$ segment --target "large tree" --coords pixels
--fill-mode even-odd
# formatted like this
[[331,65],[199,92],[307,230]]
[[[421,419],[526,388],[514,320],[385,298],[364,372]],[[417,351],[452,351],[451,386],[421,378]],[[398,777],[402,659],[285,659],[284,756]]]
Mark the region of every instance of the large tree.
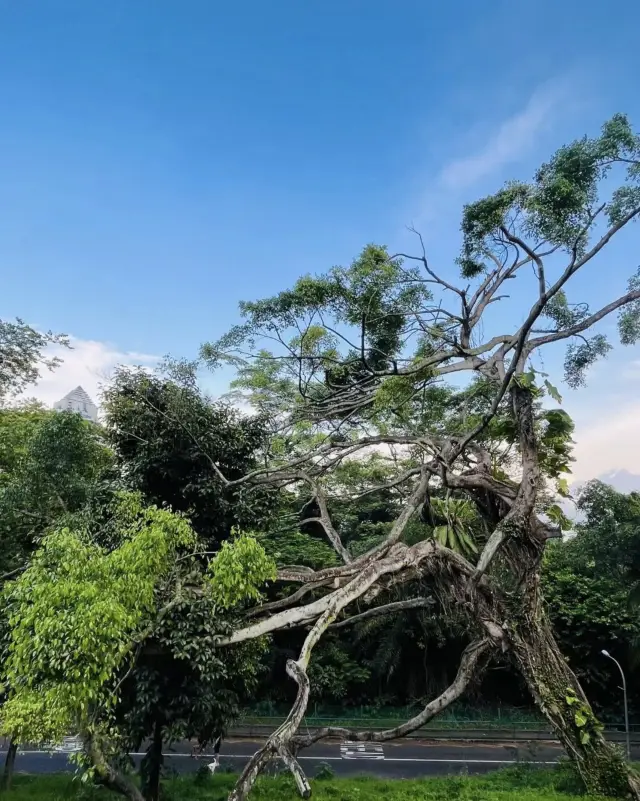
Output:
[[29,403],[25,405],[0,409],[0,544],[0,575],[23,569],[39,538],[52,526],[73,515],[99,497],[104,488],[112,478],[112,455],[105,443],[100,427],[83,419],[76,413],[47,410],[37,404]]
[[223,546],[212,561],[202,563],[195,533],[185,518],[165,509],[145,505],[139,494],[117,493],[108,516],[103,516],[104,544],[99,544],[94,519],[77,516],[71,525],[49,530],[20,577],[6,583],[1,598],[11,620],[6,661],[1,667],[0,680],[8,689],[0,713],[0,732],[19,742],[60,742],[71,730],[80,733],[85,748],[78,757],[91,778],[134,801],[158,798],[159,769],[157,760],[149,759],[141,791],[125,770],[132,739],[141,739],[151,729],[154,740],[185,736],[209,737],[227,720],[235,688],[253,682],[260,643],[249,643],[224,661],[212,653],[216,638],[231,631],[224,611],[261,596],[256,587],[275,575],[275,567],[254,539],[242,534]]
[[[224,464],[225,473],[239,477],[257,466],[256,458],[264,441],[264,429],[259,418],[240,415],[230,404],[215,402],[197,390],[188,363],[165,364],[165,371],[153,374],[141,369],[120,368],[104,393],[105,434],[113,448],[121,485],[141,493],[146,501],[185,515],[197,536],[197,560],[203,570],[224,541],[228,541],[235,526],[254,526],[272,510],[276,492],[247,493],[241,488],[227,489],[217,476],[211,463]],[[245,658],[232,659],[213,649],[214,634],[225,624],[226,615],[198,585],[197,570],[188,581],[179,604],[174,604],[154,633],[139,647],[136,660],[123,683],[117,710],[118,729],[130,750],[138,750],[145,740],[149,745],[142,767],[144,796],[155,801],[160,791],[163,746],[185,737],[206,745],[221,735],[255,686],[258,665]],[[94,524],[96,534],[104,540],[104,530]]]
[[[219,341],[203,347],[203,357],[213,366],[229,360],[240,370],[236,387],[272,419],[273,439],[266,465],[235,479],[217,468],[219,480],[230,486],[303,488],[313,497],[312,521],[321,527],[342,564],[321,570],[292,566],[279,570],[279,580],[299,586],[290,596],[256,610],[219,644],[228,647],[288,627],[308,627],[298,658],[289,660],[285,669],[298,688],[289,716],[248,764],[230,798],[243,800],[268,760],[280,757],[291,768],[303,796],[311,791],[295,756],[298,749],[329,735],[380,741],[402,736],[424,723],[461,695],[496,652],[508,654],[591,792],[640,797],[640,780],[607,741],[580,684],[558,649],[542,603],[540,575],[547,540],[558,535],[559,509],[549,502],[549,485],[567,469],[571,423],[561,410],[540,408],[540,399],[559,400],[558,391],[535,369],[537,352],[556,343],[566,343],[565,379],[572,388],[580,386],[590,365],[611,347],[603,333],[592,330],[605,317],[617,311],[622,344],[635,343],[640,336],[640,270],[630,278],[627,291],[594,310],[569,294],[577,276],[606,267],[606,246],[640,215],[640,140],[623,115],[616,115],[604,125],[601,134],[565,145],[537,171],[531,183],[513,182],[494,194],[465,207],[462,220],[462,250],[456,267],[464,282],[435,270],[419,237],[418,254],[389,254],[385,248],[369,245],[349,267],[301,278],[292,288],[268,299],[241,304],[244,320]],[[309,665],[316,645],[331,627],[356,613],[358,602],[377,603],[379,613],[399,612],[415,598],[387,607],[390,592],[420,580],[444,603],[455,603],[466,612],[475,636],[463,652],[455,681],[408,723],[383,733],[328,728],[307,736],[298,732],[310,695]],[[358,554],[344,544],[332,514],[345,488],[340,474],[348,464],[376,450],[387,460],[394,474],[379,481],[374,472],[359,494],[389,487],[401,501],[398,513],[380,540]],[[435,509],[429,498],[436,490],[452,501],[470,501],[489,531],[478,554],[455,552],[450,536],[405,537],[415,515],[438,511],[451,531],[462,521],[454,505]],[[442,396],[444,379],[462,381],[470,379],[458,402]]]
[[[54,369],[61,361],[59,357],[47,356],[46,350],[49,345],[56,344],[64,347],[69,345],[67,336],[40,332],[18,318],[14,321],[0,320],[0,410],[4,410],[30,385],[39,379],[41,368]],[[39,415],[35,414],[0,419],[0,490],[3,502],[7,500],[6,486],[13,481],[12,469],[18,465],[25,444],[30,433],[37,424]],[[0,512],[4,529],[0,533],[0,587],[6,578],[7,565],[23,557],[25,541],[12,523],[7,527],[6,505]],[[10,785],[16,746],[12,743],[8,752],[2,783],[3,788]],[[0,642],[4,621],[0,617]],[[21,513],[24,522],[25,513]],[[11,509],[10,516],[15,514]]]
[[[95,703],[88,721],[75,710],[65,723],[87,733],[95,726],[104,742],[86,738],[88,758],[100,780],[135,797],[135,787],[119,769],[127,753],[150,742],[141,770],[143,796],[154,801],[159,797],[164,745],[186,737],[205,745],[221,734],[255,685],[262,645],[253,642],[235,655],[213,650],[216,634],[228,630],[227,616],[206,579],[211,557],[232,534],[233,525],[259,517],[274,493],[250,494],[243,505],[241,492],[227,490],[217,479],[208,458],[194,444],[193,436],[205,435],[208,450],[238,476],[255,466],[255,452],[263,437],[258,419],[241,417],[227,405],[213,404],[189,385],[138,370],[120,370],[107,392],[105,428],[84,421],[74,413],[48,411],[34,405],[0,410],[0,534],[4,547],[0,556],[0,567],[7,581],[5,610],[17,610],[0,620],[12,624],[0,639],[7,644],[7,676],[8,699],[0,721],[15,738],[60,737],[62,728],[39,731],[39,714],[23,724],[10,720],[27,684],[38,683],[48,713],[58,720],[59,713],[43,686],[59,681],[57,665],[62,647],[82,666],[83,678],[90,672],[97,646],[93,637],[78,640],[73,629],[83,630],[113,602],[114,636],[105,643],[108,650],[120,636],[124,654],[110,654],[98,682],[104,709]],[[117,629],[123,620],[116,574],[98,578],[100,566],[115,563],[131,550],[122,547],[144,521],[188,525],[181,513],[191,522],[189,548],[176,556],[170,571],[151,560],[149,580],[154,584],[153,604],[144,610],[139,630]],[[24,620],[42,583],[43,601],[52,617],[64,615],[67,594],[55,599],[46,582],[62,582],[68,577],[67,593],[79,596],[66,628],[51,649],[43,652],[37,679],[28,660],[14,662],[17,637],[27,638],[29,654],[38,650],[38,632]],[[99,692],[71,675],[61,691],[77,698],[84,692]],[[144,589],[133,562],[129,578],[133,603]],[[77,560],[81,575],[69,576],[68,560]],[[30,580],[29,588],[22,606],[15,599]],[[120,495],[123,488],[137,490],[134,495]],[[40,612],[37,623],[48,626]]]

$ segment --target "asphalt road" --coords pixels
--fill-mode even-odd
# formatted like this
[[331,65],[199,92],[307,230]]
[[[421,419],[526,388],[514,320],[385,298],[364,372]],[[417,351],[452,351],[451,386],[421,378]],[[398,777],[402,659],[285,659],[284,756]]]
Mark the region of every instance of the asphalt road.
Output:
[[[550,742],[477,744],[468,742],[408,741],[382,744],[329,742],[318,744],[301,752],[299,758],[306,773],[311,777],[324,765],[329,765],[335,774],[343,776],[367,774],[383,778],[417,778],[424,776],[466,772],[473,774],[485,773],[520,761],[541,765],[552,765],[563,753],[559,745]],[[59,772],[73,769],[65,753],[53,753],[32,749],[17,752],[16,771],[36,774]],[[220,767],[237,773],[262,743],[258,741],[234,739],[224,741],[220,756]],[[180,773],[192,772],[212,760],[212,756],[191,757],[189,744],[185,742],[166,754],[166,767]],[[635,747],[633,757],[640,760],[640,747]],[[133,754],[138,760],[143,754]]]

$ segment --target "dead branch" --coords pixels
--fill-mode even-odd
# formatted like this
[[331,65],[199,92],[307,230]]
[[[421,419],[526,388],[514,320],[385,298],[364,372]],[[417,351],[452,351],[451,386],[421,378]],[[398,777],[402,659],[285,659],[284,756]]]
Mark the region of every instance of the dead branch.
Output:
[[430,598],[416,598],[403,601],[394,602],[373,608],[340,621],[332,624],[330,628],[334,630],[346,627],[374,617],[391,614],[408,609],[425,608],[433,607],[435,603],[434,599]]

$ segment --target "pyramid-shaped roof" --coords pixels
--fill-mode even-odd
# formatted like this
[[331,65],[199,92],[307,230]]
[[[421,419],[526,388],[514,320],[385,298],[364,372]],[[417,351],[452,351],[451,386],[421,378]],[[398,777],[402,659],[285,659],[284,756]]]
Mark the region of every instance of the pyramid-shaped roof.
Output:
[[93,401],[85,390],[79,385],[64,396],[61,400],[72,400],[78,402],[85,403],[89,403],[93,405]]

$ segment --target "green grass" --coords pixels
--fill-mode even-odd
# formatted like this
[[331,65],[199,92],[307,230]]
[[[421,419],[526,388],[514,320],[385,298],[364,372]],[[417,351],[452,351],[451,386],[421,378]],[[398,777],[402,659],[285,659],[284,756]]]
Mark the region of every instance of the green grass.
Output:
[[[541,770],[524,764],[480,777],[457,776],[430,778],[419,780],[380,780],[369,778],[342,779],[330,778],[312,780],[314,801],[513,801],[577,801],[589,801],[589,797],[581,794],[578,783],[567,765],[551,770]],[[14,780],[14,788],[3,796],[3,801],[112,801],[117,797],[104,790],[84,787],[70,777],[61,775],[33,777],[17,775]],[[220,774],[213,777],[202,775],[168,779],[163,785],[165,801],[225,801],[235,779],[234,775]],[[294,801],[298,796],[290,777],[259,779],[252,797],[255,801]]]

